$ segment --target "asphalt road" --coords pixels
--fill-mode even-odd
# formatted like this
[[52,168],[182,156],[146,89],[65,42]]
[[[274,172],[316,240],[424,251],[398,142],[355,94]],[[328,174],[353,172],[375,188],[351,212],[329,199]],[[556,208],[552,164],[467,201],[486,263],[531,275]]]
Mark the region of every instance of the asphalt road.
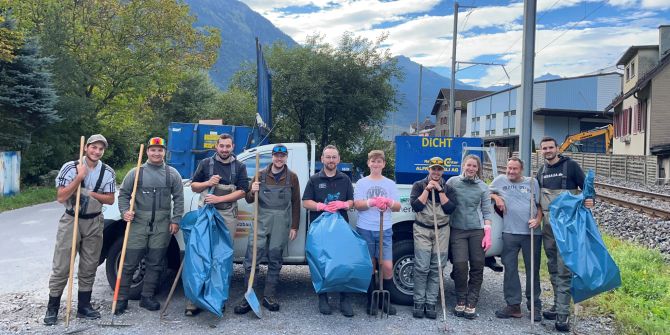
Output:
[[[72,318],[69,330],[64,327],[65,294],[62,301],[58,325],[49,327],[42,324],[48,293],[47,286],[58,219],[62,212],[62,206],[56,202],[0,213],[0,334],[59,334],[70,330],[85,329],[82,334],[215,334],[223,333],[242,334],[388,334],[439,333],[444,326],[440,310],[438,320],[413,319],[410,306],[398,306],[398,315],[381,320],[367,316],[364,309],[365,295],[358,295],[354,306],[356,314],[353,318],[344,318],[337,309],[338,298],[330,300],[335,312],[328,316],[319,314],[307,266],[285,266],[281,273],[278,298],[282,305],[280,312],[270,312],[264,309],[263,319],[259,320],[251,313],[239,316],[232,313],[232,308],[243,296],[246,286],[243,282],[242,266],[236,265],[226,312],[221,320],[205,311],[193,318],[183,317],[184,297],[180,287],[174,295],[165,320],[159,320],[158,313],[139,308],[137,301],[131,301],[128,312],[116,318],[116,322],[133,325],[126,328],[99,327],[99,323],[110,323],[112,291],[107,283],[103,266],[99,266],[94,289],[93,305],[101,311],[103,320],[87,321]],[[521,334],[525,333],[554,334],[553,322],[545,321],[531,329],[529,318],[502,320],[495,318],[495,310],[504,306],[502,294],[502,274],[485,269],[484,279],[478,311],[481,315],[475,320],[458,319],[448,312],[446,324],[450,334]],[[611,319],[589,317],[578,319],[577,332],[581,334],[595,334],[614,333]],[[448,311],[455,305],[454,286],[449,278],[445,283]],[[551,296],[550,285],[543,284],[543,301],[549,301]],[[167,294],[165,289],[157,298],[163,303]],[[260,280],[264,279],[265,269],[261,267]]]

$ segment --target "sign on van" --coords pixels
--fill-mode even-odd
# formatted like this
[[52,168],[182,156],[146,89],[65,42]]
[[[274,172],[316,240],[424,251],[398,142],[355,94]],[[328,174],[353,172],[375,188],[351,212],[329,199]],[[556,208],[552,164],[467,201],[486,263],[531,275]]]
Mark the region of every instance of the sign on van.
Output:
[[418,180],[425,178],[428,172],[429,160],[434,157],[439,157],[443,160],[445,168],[444,176],[446,178],[460,174],[462,150],[464,144],[469,147],[481,147],[483,142],[481,138],[447,137],[398,136],[395,137],[396,149],[395,172],[396,182],[402,184],[411,184]]

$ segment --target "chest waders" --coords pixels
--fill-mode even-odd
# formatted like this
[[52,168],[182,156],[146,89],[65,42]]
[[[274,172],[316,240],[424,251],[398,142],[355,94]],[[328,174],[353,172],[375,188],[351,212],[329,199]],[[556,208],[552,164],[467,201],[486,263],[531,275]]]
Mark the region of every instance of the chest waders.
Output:
[[[103,241],[103,217],[101,216],[102,204],[96,199],[89,196],[89,192],[82,180],[78,221],[77,248],[80,256],[78,278],[79,291],[91,291],[93,286]],[[75,210],[76,195],[72,195],[67,201],[65,212],[59,221],[53,260],[52,272],[49,281],[50,296],[60,297],[68,281]],[[101,170],[92,192],[98,192],[102,186],[105,173],[108,166],[102,162]],[[76,168],[78,161],[74,161],[72,165]]]
[[544,187],[544,173],[547,169],[546,163],[538,172],[540,189],[540,202],[542,207],[544,218],[544,223],[542,229],[542,235],[547,261],[548,270],[554,293],[554,305],[556,309],[556,313],[560,315],[569,315],[570,301],[571,297],[570,292],[572,273],[565,265],[556,244],[550,219],[550,215],[549,206],[559,194],[566,190],[573,194],[579,194],[581,190],[575,189],[567,189],[567,163],[563,163],[561,189],[549,189]]
[[[237,201],[225,202],[214,204],[214,206],[222,217],[224,218],[225,224],[229,231],[231,238],[234,244],[237,225],[237,218],[238,210]],[[230,184],[226,185],[222,184],[218,184],[213,187],[212,194],[216,196],[225,196],[237,190],[236,184],[237,180],[237,171],[235,163],[231,161],[231,166],[229,178]],[[213,156],[208,159],[208,178],[214,175],[214,168],[215,160]],[[204,206],[204,199],[209,192],[206,190],[200,193],[199,203],[199,207]]]
[[135,201],[135,215],[130,228],[128,243],[119,292],[119,300],[127,300],[130,283],[137,268],[143,257],[145,261],[145,270],[144,281],[141,296],[146,297],[153,297],[165,264],[164,259],[171,237],[169,230],[172,203],[172,189],[170,179],[170,169],[164,162],[164,180],[155,173],[160,170],[144,167],[140,168],[139,177]]
[[[291,176],[287,167],[284,173],[286,174],[284,183],[276,185],[268,185],[266,182],[268,171],[262,171],[260,175],[259,202],[259,206],[257,240],[258,245],[257,258],[259,260],[267,256],[268,267],[265,287],[264,296],[268,297],[272,297],[276,295],[276,287],[280,271],[283,264],[283,251],[288,242],[288,236],[292,220],[291,201],[292,197]],[[245,271],[245,279],[247,279],[251,270],[252,257],[251,242],[248,245],[244,263]],[[253,234],[249,234],[250,241]]]

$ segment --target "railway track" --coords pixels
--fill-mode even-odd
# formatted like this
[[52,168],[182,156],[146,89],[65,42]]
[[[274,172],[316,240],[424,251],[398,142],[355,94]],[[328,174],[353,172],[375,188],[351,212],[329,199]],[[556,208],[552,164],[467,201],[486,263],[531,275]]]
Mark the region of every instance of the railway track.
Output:
[[595,182],[596,190],[603,190],[611,192],[620,193],[631,195],[636,197],[635,201],[627,200],[615,197],[611,195],[600,192],[597,192],[597,199],[602,200],[615,205],[645,213],[666,220],[670,219],[670,210],[654,206],[653,201],[650,200],[660,201],[670,203],[670,196],[668,195],[656,193],[633,189],[602,183]]

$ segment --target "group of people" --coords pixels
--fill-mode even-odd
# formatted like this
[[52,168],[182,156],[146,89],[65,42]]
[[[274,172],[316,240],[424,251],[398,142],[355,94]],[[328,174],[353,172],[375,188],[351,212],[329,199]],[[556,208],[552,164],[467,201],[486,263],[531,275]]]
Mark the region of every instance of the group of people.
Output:
[[[505,272],[503,289],[506,306],[495,313],[498,318],[522,317],[521,307],[522,296],[518,270],[518,253],[522,252],[526,270],[526,287],[527,307],[530,311],[530,286],[534,287],[534,318],[556,319],[555,328],[560,331],[569,331],[570,284],[571,272],[564,264],[556,246],[548,213],[550,203],[562,191],[578,192],[583,187],[584,173],[576,162],[558,154],[557,141],[548,137],[541,140],[541,151],[545,159],[535,178],[522,177],[523,161],[514,157],[508,160],[506,174],[496,177],[489,187],[483,180],[481,159],[475,155],[468,155],[462,160],[461,174],[445,181],[443,161],[438,157],[430,159],[427,177],[413,183],[409,203],[416,215],[413,227],[414,251],[414,301],[412,313],[415,318],[435,318],[439,287],[439,263],[444,267],[449,259],[453,265],[451,276],[455,282],[456,304],[452,312],[459,317],[476,318],[486,252],[491,246],[491,227],[494,208],[503,216],[503,245],[501,257]],[[233,238],[237,225],[237,201],[243,198],[250,203],[258,199],[257,258],[267,258],[268,267],[261,304],[270,311],[278,311],[277,286],[285,245],[297,237],[301,206],[308,210],[310,224],[324,212],[339,213],[347,222],[349,209],[359,211],[355,230],[367,243],[372,263],[379,266],[379,273],[386,287],[393,285],[393,234],[391,213],[399,211],[401,206],[395,182],[381,175],[387,161],[382,150],[372,150],[368,155],[369,175],[359,180],[354,188],[350,178],[336,168],[340,160],[339,150],[333,145],[325,146],[320,157],[324,168],[309,178],[301,200],[298,176],[287,167],[288,148],[280,143],[272,148],[272,163],[258,172],[258,178],[250,182],[245,165],[235,159],[233,137],[223,133],[217,141],[215,155],[200,162],[192,178],[191,189],[201,195],[201,204],[212,204],[224,219]],[[154,295],[171,236],[179,231],[184,199],[181,178],[176,170],[165,163],[165,140],[157,137],[150,139],[146,151],[148,159],[140,168],[133,211],[130,204],[136,169],[129,170],[120,188],[119,207],[125,221],[132,222],[120,288],[116,314],[122,313],[128,308],[129,288],[134,273],[141,259],[145,258],[146,270],[139,306],[152,311],[161,308]],[[82,198],[79,214],[79,294],[77,316],[92,319],[101,316],[90,304],[91,292],[102,244],[102,204],[114,204],[115,172],[100,160],[107,146],[107,139],[97,133],[86,142],[84,163],[75,161],[64,164],[56,180],[58,200],[67,207],[59,223],[45,324],[55,324],[63,290],[67,282],[76,190],[81,184]],[[541,312],[539,268],[541,244],[543,243],[554,293],[554,305]],[[323,314],[332,314],[329,296],[339,295],[339,310],[346,317],[355,315],[350,292],[318,293],[318,309]],[[373,315],[372,296],[378,283],[373,272],[367,294],[367,312]],[[252,263],[252,245],[250,241],[244,261],[245,283],[249,280]],[[252,310],[246,299],[241,298],[234,308],[234,313],[243,314]],[[199,312],[199,308],[187,300],[184,314],[191,317]],[[389,316],[397,313],[391,304],[380,304]],[[530,264],[531,237],[535,245],[534,264]],[[530,268],[534,270],[534,284],[530,283]],[[593,207],[593,199],[587,199],[585,206]],[[378,259],[381,247],[384,259]]]

